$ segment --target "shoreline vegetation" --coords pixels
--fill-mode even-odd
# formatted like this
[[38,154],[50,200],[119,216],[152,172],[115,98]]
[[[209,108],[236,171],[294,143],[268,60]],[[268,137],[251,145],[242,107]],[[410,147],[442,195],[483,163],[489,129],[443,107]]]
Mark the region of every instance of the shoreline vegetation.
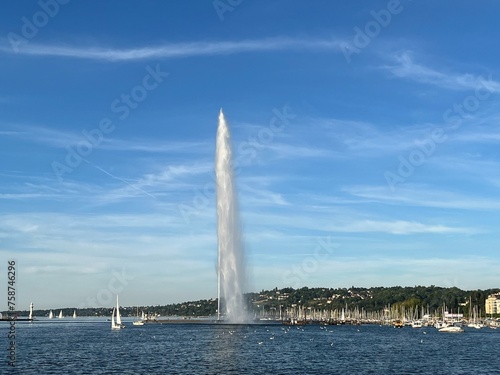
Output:
[[[441,316],[444,308],[448,313],[463,314],[464,318],[471,318],[474,312],[478,318],[486,318],[485,309],[485,301],[489,294],[498,293],[500,289],[472,290],[467,291],[454,287],[448,288],[432,286],[399,287],[377,287],[365,288],[361,287],[341,288],[313,288],[303,287],[298,289],[288,288],[264,290],[258,293],[246,293],[247,309],[253,317],[274,320],[293,315],[321,315],[340,316],[343,310],[344,316],[381,317],[389,314],[400,318],[409,317],[419,318],[425,315]],[[144,312],[149,316],[174,316],[190,318],[212,317],[217,315],[217,298],[206,299],[173,304],[137,307]],[[112,306],[79,308],[73,307],[55,307],[51,309],[33,311],[34,317],[48,317],[51,310],[62,311],[64,316],[71,316],[76,309],[79,317],[110,316]],[[137,306],[119,307],[123,317],[131,317],[136,315]],[[27,311],[17,311],[19,316],[28,315]],[[493,318],[500,317],[497,313]]]
[[[355,317],[363,317],[367,319],[378,319],[389,315],[395,318],[420,318],[425,315],[442,316],[444,309],[449,313],[462,314],[464,318],[472,318],[473,313],[478,318],[486,318],[485,309],[485,301],[489,294],[498,293],[500,289],[474,290],[470,291],[462,290],[456,287],[446,288],[432,285],[428,287],[424,286],[406,287],[389,287],[313,288],[304,287],[297,289],[289,288],[275,289],[245,294],[249,315],[255,319],[267,319],[272,320],[289,319],[293,316],[328,316],[340,319],[342,313],[351,319]],[[145,312],[149,317],[170,316],[188,318],[214,317],[217,313],[217,298],[172,304],[151,306],[139,306],[138,309]],[[48,317],[51,310],[62,311],[64,316],[70,317],[76,309],[79,317],[110,316],[112,306],[80,308],[72,307],[34,310],[33,317]],[[137,306],[120,307],[123,317],[132,317],[136,315]],[[28,314],[28,310],[17,312],[20,317]],[[499,314],[487,317],[498,318]]]

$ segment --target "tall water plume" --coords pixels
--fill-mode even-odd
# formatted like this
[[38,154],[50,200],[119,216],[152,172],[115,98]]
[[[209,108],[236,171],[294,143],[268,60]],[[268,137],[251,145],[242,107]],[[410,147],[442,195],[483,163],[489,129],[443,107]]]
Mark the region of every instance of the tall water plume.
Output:
[[226,313],[226,320],[231,323],[243,323],[248,322],[248,315],[244,307],[243,295],[245,278],[244,259],[244,254],[241,236],[235,180],[233,171],[230,133],[221,108],[217,131],[215,165],[217,187],[218,247],[218,319],[224,309]]

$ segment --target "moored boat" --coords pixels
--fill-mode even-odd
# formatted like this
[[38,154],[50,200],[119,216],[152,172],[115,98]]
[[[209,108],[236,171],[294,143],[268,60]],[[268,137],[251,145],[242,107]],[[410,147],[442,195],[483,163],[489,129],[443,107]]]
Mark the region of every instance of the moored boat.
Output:
[[411,324],[412,328],[422,328],[423,324],[422,325],[422,321],[418,320],[414,321],[412,321]]
[[141,326],[144,325],[144,320],[139,319],[138,308],[138,307],[137,305],[136,319],[137,320],[133,321],[133,325],[137,326]]
[[440,332],[457,333],[464,332],[463,328],[456,326],[450,325],[452,326],[448,326],[440,328],[437,330]]
[[401,328],[405,325],[404,324],[401,320],[397,319],[398,320],[395,320],[393,324],[395,328]]

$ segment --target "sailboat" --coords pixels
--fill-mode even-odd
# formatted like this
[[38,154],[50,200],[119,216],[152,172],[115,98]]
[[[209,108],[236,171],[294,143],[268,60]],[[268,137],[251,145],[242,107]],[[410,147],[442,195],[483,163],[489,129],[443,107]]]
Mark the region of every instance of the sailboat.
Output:
[[137,308],[136,317],[137,317],[135,321],[133,321],[133,325],[137,326],[141,326],[144,325],[144,321],[139,319],[138,309],[138,305]]
[[76,313],[76,310],[74,310],[73,315],[74,320],[77,316]]
[[[478,318],[478,307],[476,304],[473,308],[472,306],[471,299],[470,297],[469,305],[472,310],[472,313],[473,321],[468,324],[467,326],[470,328],[481,329],[483,326],[483,324],[479,323]],[[470,322],[470,318],[469,316],[469,320]]]
[[445,318],[446,316],[446,311],[444,303],[443,306],[443,321],[441,327],[437,329],[440,332],[455,333],[459,333],[464,332],[463,328],[459,326],[454,325],[456,324],[446,322]]
[[60,319],[64,318],[63,317],[63,314],[61,309],[58,317]]
[[[121,319],[119,309],[118,294],[117,296],[117,301],[116,308],[114,307],[113,309],[111,323],[111,328],[112,330],[116,330],[121,329],[126,327],[121,323]],[[116,321],[115,318],[115,310],[116,312]]]

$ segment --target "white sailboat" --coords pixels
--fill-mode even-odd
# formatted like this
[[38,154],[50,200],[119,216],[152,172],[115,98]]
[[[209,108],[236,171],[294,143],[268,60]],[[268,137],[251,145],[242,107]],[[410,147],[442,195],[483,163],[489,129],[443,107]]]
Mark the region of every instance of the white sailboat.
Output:
[[138,307],[137,305],[136,319],[137,320],[133,321],[133,325],[137,326],[141,326],[144,325],[144,321],[139,319],[138,308]]
[[114,306],[113,308],[111,320],[111,327],[112,331],[114,329],[118,329],[122,328],[120,326],[116,324],[115,319],[115,313],[116,309]]
[[58,317],[60,319],[64,318],[63,317],[63,314],[61,309]]
[[483,324],[479,323],[478,315],[478,307],[476,304],[473,308],[471,302],[471,298],[469,302],[470,309],[472,309],[472,315],[473,319],[467,326],[470,328],[481,329],[483,326]]
[[49,315],[49,319],[53,319],[53,312],[54,311],[50,310]]
[[[118,294],[117,296],[117,300],[116,309],[115,307],[113,308],[111,324],[111,328],[112,330],[116,330],[121,329],[126,327],[121,323],[121,318],[119,310]],[[116,313],[116,320],[115,317],[115,311]]]
[[76,310],[74,310],[73,315],[74,320],[77,316],[76,313]]

